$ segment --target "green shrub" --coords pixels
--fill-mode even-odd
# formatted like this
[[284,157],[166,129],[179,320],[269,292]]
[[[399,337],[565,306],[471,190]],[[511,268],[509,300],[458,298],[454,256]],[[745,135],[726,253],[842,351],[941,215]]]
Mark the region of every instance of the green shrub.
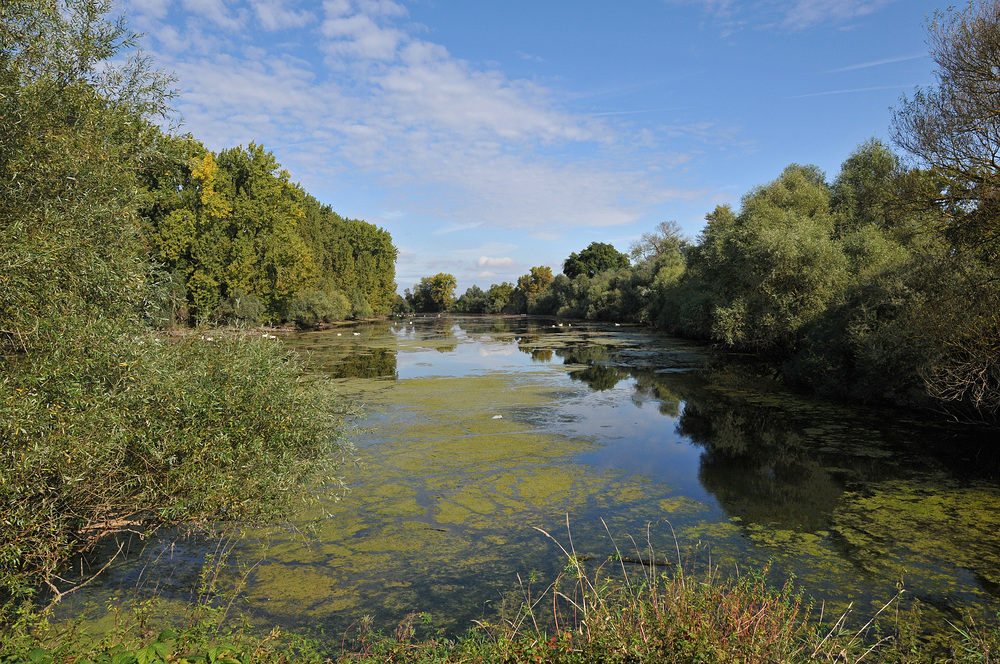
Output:
[[101,320],[67,319],[59,342],[6,365],[0,380],[0,467],[6,469],[0,482],[0,504],[5,506],[0,537],[0,589],[8,595],[24,594],[41,583],[51,583],[66,560],[123,519],[143,522],[178,522],[204,518],[249,519],[272,516],[313,477],[330,475],[336,463],[338,407],[318,381],[300,382],[298,362],[275,339],[207,332],[169,340],[150,335],[122,334]]
[[215,311],[214,317],[219,323],[235,325],[257,325],[264,321],[267,314],[265,305],[260,298],[251,293],[247,293],[240,289],[235,289],[233,293],[222,301]]
[[299,294],[293,299],[287,314],[289,320],[301,326],[313,326],[325,322],[347,319],[351,314],[351,307],[346,297],[340,291],[335,291],[331,294],[320,290],[310,290]]

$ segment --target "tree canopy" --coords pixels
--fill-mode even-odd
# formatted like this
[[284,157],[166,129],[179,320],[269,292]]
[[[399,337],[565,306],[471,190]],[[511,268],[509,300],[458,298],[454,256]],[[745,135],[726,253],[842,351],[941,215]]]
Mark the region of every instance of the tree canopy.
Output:
[[1000,162],[996,159],[1000,145],[1000,0],[982,0],[963,9],[952,8],[935,14],[927,29],[931,57],[937,65],[935,86],[918,91],[911,99],[904,98],[893,116],[893,137],[897,144],[917,157],[935,176],[921,189],[922,198],[945,212],[948,237],[958,246],[987,248],[994,257],[1000,249]]
[[574,252],[563,262],[563,273],[571,279],[581,274],[590,277],[605,271],[627,268],[630,264],[629,256],[616,250],[613,245],[599,242],[593,242],[579,253]]
[[445,312],[451,310],[455,300],[454,292],[458,282],[453,275],[446,273],[439,273],[430,277],[424,277],[414,288],[410,298],[413,309],[417,311],[428,312]]
[[396,250],[388,233],[366,222],[342,218],[289,180],[291,176],[279,166],[272,153],[254,143],[213,154],[192,138],[165,139],[174,158],[144,172],[154,200],[145,215],[148,240],[158,260],[164,263],[184,290],[183,299],[197,319],[258,317],[253,322],[264,319],[312,323],[350,317],[367,317],[388,312],[394,300]]

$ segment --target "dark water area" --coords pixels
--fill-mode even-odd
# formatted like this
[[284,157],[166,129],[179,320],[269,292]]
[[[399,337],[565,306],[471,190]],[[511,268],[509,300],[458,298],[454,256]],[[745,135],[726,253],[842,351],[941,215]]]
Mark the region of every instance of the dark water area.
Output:
[[[256,624],[305,630],[335,641],[364,615],[386,632],[414,611],[430,614],[432,628],[458,635],[478,619],[490,618],[529,575],[543,589],[567,562],[553,538],[599,564],[619,548],[626,554],[652,547],[658,555],[695,568],[711,565],[724,574],[766,566],[778,585],[791,577],[829,613],[847,610],[862,624],[903,588],[902,603],[922,602],[930,625],[971,615],[979,622],[995,621],[1000,605],[1000,442],[996,433],[936,420],[926,414],[823,401],[785,389],[761,368],[715,356],[704,346],[625,326],[521,318],[413,317],[337,330],[291,334],[284,340],[303,354],[311,371],[332,378],[340,395],[366,405],[351,435],[359,463],[342,469],[349,492],[302,507],[287,523],[250,531],[229,546],[220,587],[239,588],[234,606]],[[207,557],[223,557],[217,540],[164,533],[77,594],[61,609],[67,617],[88,610],[96,630],[113,618],[106,608],[128,597],[159,596],[163,612],[181,611],[198,584]]]

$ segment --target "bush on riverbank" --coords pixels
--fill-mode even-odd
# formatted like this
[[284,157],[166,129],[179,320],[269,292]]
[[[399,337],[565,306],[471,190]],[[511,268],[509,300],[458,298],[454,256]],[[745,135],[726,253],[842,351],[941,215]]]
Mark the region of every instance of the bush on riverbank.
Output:
[[0,465],[6,470],[0,485],[0,504],[5,505],[4,526],[0,531],[0,579],[7,594],[29,593],[40,582],[64,590],[56,576],[67,559],[125,520],[140,525],[207,518],[240,519],[268,517],[318,473],[328,477],[339,456],[335,454],[338,405],[317,382],[299,382],[300,365],[275,339],[206,332],[166,341],[151,335],[113,335],[98,322],[81,322],[51,348],[19,359],[16,369],[0,377],[4,398],[0,403]]

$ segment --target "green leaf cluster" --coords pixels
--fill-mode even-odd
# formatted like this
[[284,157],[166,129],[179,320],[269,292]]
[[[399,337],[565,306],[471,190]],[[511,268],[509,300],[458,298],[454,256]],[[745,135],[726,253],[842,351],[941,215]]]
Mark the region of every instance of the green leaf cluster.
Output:
[[451,310],[455,302],[454,293],[457,283],[453,275],[446,273],[439,273],[431,277],[425,277],[416,285],[411,293],[407,290],[407,299],[412,310],[423,312],[445,312]]
[[581,274],[589,277],[593,277],[600,272],[627,268],[630,263],[628,256],[617,251],[612,245],[593,241],[590,245],[579,253],[574,252],[563,262],[563,272],[568,278],[572,279]]
[[162,262],[179,285],[179,297],[162,314],[172,322],[189,318],[201,321],[258,323],[289,320],[305,326],[353,317],[362,318],[387,313],[394,299],[396,250],[388,232],[366,222],[342,218],[292,182],[271,153],[255,143],[213,154],[192,138],[163,138],[169,157],[143,170],[152,201],[144,213],[144,236],[156,259]]

